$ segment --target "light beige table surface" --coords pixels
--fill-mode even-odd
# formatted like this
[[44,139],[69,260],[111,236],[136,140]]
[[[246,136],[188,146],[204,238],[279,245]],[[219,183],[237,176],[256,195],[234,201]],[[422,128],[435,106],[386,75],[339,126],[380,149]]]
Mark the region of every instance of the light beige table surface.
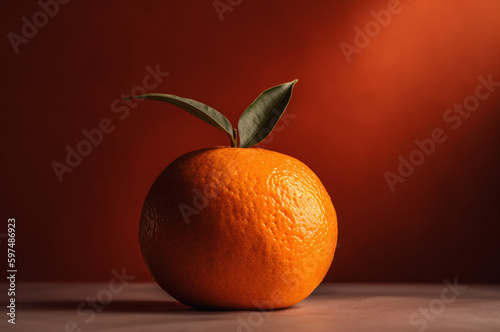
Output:
[[[8,316],[4,313],[0,325],[0,331],[177,331],[306,331],[310,332],[325,331],[500,331],[500,286],[460,285],[457,289],[443,284],[322,284],[310,297],[289,309],[265,312],[253,311],[200,311],[189,308],[177,302],[152,283],[130,283],[121,289],[118,285],[99,284],[17,284],[16,302],[16,325],[7,323]],[[100,298],[94,309],[85,303]],[[5,313],[6,293],[1,300]],[[99,301],[103,303],[111,302],[102,306]],[[4,288],[8,284],[0,284]]]

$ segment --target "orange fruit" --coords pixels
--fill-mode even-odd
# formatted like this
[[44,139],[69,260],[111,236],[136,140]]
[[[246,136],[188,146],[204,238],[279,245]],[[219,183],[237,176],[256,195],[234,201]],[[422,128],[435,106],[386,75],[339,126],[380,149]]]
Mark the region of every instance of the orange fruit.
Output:
[[227,134],[231,140],[231,147],[217,147],[202,149],[183,155],[170,164],[157,178],[146,197],[140,220],[139,241],[144,261],[157,282],[165,291],[184,304],[200,308],[269,310],[289,307],[304,299],[320,284],[330,267],[337,243],[337,217],[328,193],[314,172],[298,160],[280,153],[251,147],[267,137],[282,115],[290,99],[295,80],[266,90],[248,107],[239,119],[238,130],[233,129],[228,119],[213,108],[196,101],[172,95],[155,93],[134,97],[167,102],[185,110]]
[[140,224],[139,239],[143,256],[148,267],[159,285],[177,300],[189,306],[208,308],[247,309],[273,309],[289,307],[307,297],[323,280],[332,262],[337,240],[337,225],[336,214],[328,194],[317,176],[302,162],[280,153],[254,148],[233,148],[216,147],[196,151],[183,155],[167,167],[155,181],[145,201]]

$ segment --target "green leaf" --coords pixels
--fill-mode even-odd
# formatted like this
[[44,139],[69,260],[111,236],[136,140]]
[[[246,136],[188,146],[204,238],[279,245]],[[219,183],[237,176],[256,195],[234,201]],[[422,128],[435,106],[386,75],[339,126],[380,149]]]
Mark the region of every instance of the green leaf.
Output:
[[194,100],[180,97],[168,94],[152,93],[124,99],[137,98],[153,100],[165,102],[175,105],[195,116],[216,128],[223,131],[230,137],[232,146],[236,147],[236,139],[233,134],[233,129],[229,120],[221,113],[209,106]]
[[258,96],[255,100],[245,111],[241,116],[238,123],[238,128],[240,140],[240,146],[244,148],[250,147],[262,141],[269,135],[284,112],[291,98],[293,87],[297,80],[279,85],[266,90]]

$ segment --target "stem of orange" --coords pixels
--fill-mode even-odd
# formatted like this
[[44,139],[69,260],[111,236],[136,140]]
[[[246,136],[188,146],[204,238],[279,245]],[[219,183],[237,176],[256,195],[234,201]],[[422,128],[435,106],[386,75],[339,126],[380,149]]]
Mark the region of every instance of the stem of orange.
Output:
[[238,147],[238,142],[237,129],[233,129],[233,138],[231,140],[231,147],[236,147],[234,148]]

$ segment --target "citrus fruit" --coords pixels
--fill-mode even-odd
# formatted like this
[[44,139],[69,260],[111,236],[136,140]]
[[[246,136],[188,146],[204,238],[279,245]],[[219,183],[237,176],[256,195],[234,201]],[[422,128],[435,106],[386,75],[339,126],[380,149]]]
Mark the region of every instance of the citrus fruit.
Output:
[[[218,309],[248,309],[269,310],[289,307],[304,299],[320,284],[330,267],[337,243],[337,218],[331,199],[322,183],[312,170],[299,160],[284,154],[250,146],[263,140],[275,126],[289,101],[295,81],[266,90],[243,114],[238,125],[239,133],[224,124],[223,115],[201,103],[170,95],[151,94],[137,97],[164,101],[177,105],[231,135],[232,147],[213,147],[190,152],[173,161],[157,178],[146,197],[140,221],[139,241],[144,261],[158,284],[175,299],[191,307]],[[210,119],[218,123],[210,123]]]

